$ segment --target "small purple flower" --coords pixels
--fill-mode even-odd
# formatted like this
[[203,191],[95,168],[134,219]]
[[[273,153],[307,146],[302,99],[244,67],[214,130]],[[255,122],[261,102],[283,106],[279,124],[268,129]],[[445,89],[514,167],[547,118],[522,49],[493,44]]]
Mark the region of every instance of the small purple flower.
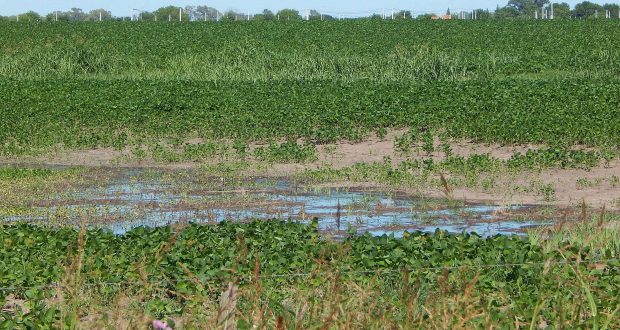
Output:
[[153,320],[152,325],[155,330],[172,330],[172,328],[167,325],[167,323],[160,320]]

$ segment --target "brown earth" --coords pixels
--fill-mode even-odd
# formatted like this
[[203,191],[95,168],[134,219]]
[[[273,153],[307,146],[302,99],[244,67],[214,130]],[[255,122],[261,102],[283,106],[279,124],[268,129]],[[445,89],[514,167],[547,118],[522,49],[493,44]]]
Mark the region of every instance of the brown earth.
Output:
[[[605,166],[600,166],[589,170],[577,169],[550,169],[537,172],[524,172],[498,179],[499,188],[490,191],[474,188],[455,188],[452,192],[452,197],[469,201],[486,201],[509,204],[549,204],[557,206],[570,206],[584,202],[595,207],[606,205],[607,209],[620,209],[620,183],[614,182],[620,175],[620,161],[616,160]],[[414,146],[411,152],[403,155],[394,148],[394,139],[407,131],[397,130],[390,132],[382,139],[374,136],[360,143],[341,143],[318,146],[318,161],[307,164],[276,164],[272,165],[251,161],[248,169],[243,170],[243,174],[255,176],[290,176],[308,169],[315,169],[329,167],[338,169],[361,163],[383,162],[388,158],[394,165],[407,160],[433,157],[436,161],[444,158],[443,152],[435,152],[429,155]],[[218,164],[224,162],[234,162],[240,159],[217,159],[201,163],[188,162],[170,163],[158,163],[151,159],[136,160],[128,150],[122,152],[111,149],[96,149],[61,152],[52,156],[24,158],[19,160],[0,159],[0,164],[7,164],[47,166],[123,167],[178,169],[191,169],[207,164]],[[488,154],[496,158],[504,160],[508,159],[516,152],[524,153],[528,150],[541,148],[543,146],[531,145],[505,146],[496,144],[478,144],[467,141],[450,142],[453,154],[466,157],[475,154]],[[515,191],[514,187],[533,185],[551,185],[555,190],[553,200],[544,200],[540,195],[531,192]],[[407,192],[432,197],[446,196],[442,189],[410,189],[398,187]],[[348,186],[349,182],[330,183],[329,185]],[[191,143],[201,143],[199,139]],[[437,139],[435,146],[441,144]],[[375,182],[367,184],[376,186]]]

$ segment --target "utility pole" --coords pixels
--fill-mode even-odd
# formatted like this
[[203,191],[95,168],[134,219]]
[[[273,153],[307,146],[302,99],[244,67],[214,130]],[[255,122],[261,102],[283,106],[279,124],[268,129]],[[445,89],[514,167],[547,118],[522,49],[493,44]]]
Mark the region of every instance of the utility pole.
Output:
[[101,23],[102,19],[102,13],[100,10],[99,15],[99,20]]
[[179,22],[182,22],[182,8],[179,8]]
[[206,23],[207,19],[207,14],[205,11],[204,16],[204,20]]
[[553,21],[554,17],[554,4],[555,3],[551,2],[551,18]]
[[58,11],[56,11],[55,14],[55,20],[57,23],[58,19]]
[[391,14],[391,19],[394,20],[394,9],[392,9]]

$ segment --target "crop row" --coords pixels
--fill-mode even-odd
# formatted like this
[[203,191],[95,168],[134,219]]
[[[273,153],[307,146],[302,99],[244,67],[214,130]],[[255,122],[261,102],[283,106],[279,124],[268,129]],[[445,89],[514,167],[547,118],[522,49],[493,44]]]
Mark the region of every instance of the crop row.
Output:
[[617,148],[620,140],[620,83],[616,80],[567,79],[517,80],[449,82],[439,83],[313,82],[298,81],[253,83],[225,82],[126,80],[40,80],[32,81],[0,80],[0,146],[0,152],[5,155],[17,155],[60,145],[70,149],[79,148],[110,147],[122,149],[130,145],[170,140],[177,143],[196,136],[211,139],[231,138],[243,140],[304,139],[308,142],[318,144],[342,140],[361,140],[371,132],[392,128],[432,129],[452,137],[484,142],[513,143],[579,144]]
[[332,79],[347,80],[369,79],[383,81],[418,80],[444,80],[519,74],[573,74],[577,71],[600,72],[606,75],[617,73],[620,47],[617,21],[565,21],[393,22],[369,21],[334,22],[302,22],[287,24],[272,22],[256,22],[245,24],[129,24],[120,22],[96,24],[24,24],[0,23],[0,77],[33,78],[79,76],[117,76],[214,80]]

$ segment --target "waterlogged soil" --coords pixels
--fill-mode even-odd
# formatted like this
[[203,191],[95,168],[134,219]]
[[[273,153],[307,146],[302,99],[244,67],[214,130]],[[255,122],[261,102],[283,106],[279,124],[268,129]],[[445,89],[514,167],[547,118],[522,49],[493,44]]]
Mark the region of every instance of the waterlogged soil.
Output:
[[371,186],[357,187],[323,187],[309,186],[284,178],[254,178],[236,179],[221,177],[201,177],[191,170],[174,171],[135,169],[109,169],[93,176],[77,189],[58,192],[29,202],[30,212],[18,215],[2,216],[3,220],[9,222],[22,221],[55,226],[71,225],[105,229],[121,234],[135,227],[146,226],[152,227],[186,223],[215,224],[224,220],[242,222],[260,219],[267,221],[278,219],[307,223],[317,219],[319,230],[329,236],[340,237],[352,233],[369,233],[373,235],[393,234],[401,237],[405,232],[419,231],[432,232],[439,229],[454,233],[473,232],[483,236],[502,234],[522,234],[531,229],[550,224],[550,220],[542,215],[538,207],[526,205],[499,205],[476,203],[468,203],[456,200],[419,198],[402,192],[381,190]]
[[[467,186],[454,187],[453,196],[458,199],[499,204],[523,204],[552,205],[559,208],[572,207],[585,203],[593,207],[620,211],[620,187],[618,181],[620,174],[620,160],[616,159],[593,168],[585,169],[561,169],[553,168],[520,172],[515,177],[505,173],[496,179],[496,187],[491,189]],[[430,154],[421,151],[418,144],[408,154],[404,154],[395,149],[394,141],[408,130],[389,130],[385,137],[370,136],[366,140],[354,143],[347,142],[318,146],[317,160],[310,163],[302,163],[267,164],[251,159],[246,160],[251,166],[238,170],[239,174],[253,176],[290,177],[302,173],[306,170],[315,170],[327,167],[335,169],[345,168],[356,164],[384,162],[387,158],[395,166],[407,160],[415,160],[422,161],[429,158],[439,162],[445,159],[445,153],[438,150]],[[232,156],[221,159],[206,159],[200,162],[181,161],[169,163],[148,158],[136,159],[129,148],[123,151],[101,148],[92,150],[59,151],[44,157],[23,157],[19,159],[5,159],[0,156],[0,165],[35,166],[81,166],[90,168],[111,167],[128,167],[132,168],[170,170],[195,170],[205,166],[233,163],[241,159]],[[487,155],[502,160],[507,160],[516,152],[524,154],[529,150],[542,149],[544,145],[511,145],[481,144],[468,141],[453,141],[448,144],[454,155],[465,157],[473,155]],[[416,187],[409,192],[430,197],[441,197],[445,195],[443,191],[428,187]],[[552,188],[552,197],[538,192],[542,187]],[[194,139],[186,142],[193,144],[202,143],[203,139]],[[347,182],[334,184],[338,187],[347,186]],[[441,141],[435,138],[434,146],[440,145]],[[258,145],[251,145],[249,149],[254,149]]]

